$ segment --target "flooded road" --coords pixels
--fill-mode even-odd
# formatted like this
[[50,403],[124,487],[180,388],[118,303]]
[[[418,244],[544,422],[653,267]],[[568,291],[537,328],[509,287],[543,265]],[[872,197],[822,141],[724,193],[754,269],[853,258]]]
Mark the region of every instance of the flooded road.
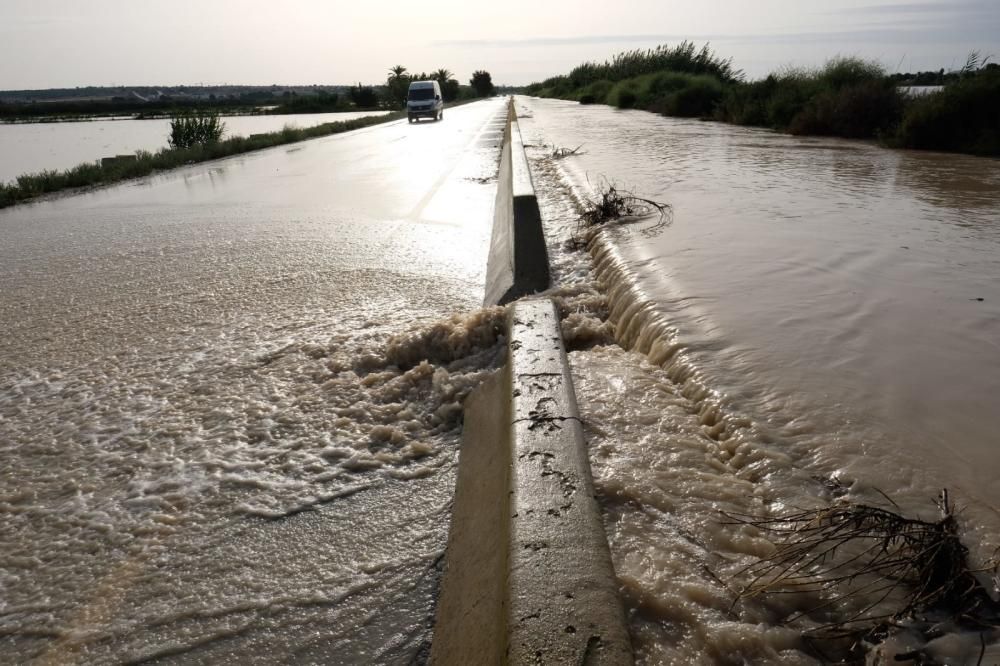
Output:
[[451,110],[441,123],[394,123],[192,167],[88,193],[13,208],[0,212],[0,456],[0,663],[242,663],[265,656],[269,663],[407,663],[425,654],[448,521],[462,399],[497,363],[501,311],[480,311],[504,104],[495,99]]
[[[132,154],[139,150],[154,152],[167,146],[171,122],[167,119],[136,120],[123,118],[73,122],[29,123],[0,123],[0,182],[13,181],[20,175],[48,170],[65,170],[81,164],[120,154]],[[225,136],[229,137],[280,131],[286,125],[301,128],[381,114],[386,112],[335,113],[282,115],[221,116],[226,129]]]
[[[549,100],[517,98],[523,136],[546,193],[548,218],[562,220],[564,236],[572,232],[573,196],[591,197],[607,183],[673,206],[670,225],[648,220],[607,230],[591,247],[594,281],[605,295],[615,343],[573,352],[572,361],[615,564],[631,609],[633,634],[640,661],[653,663],[810,663],[797,636],[823,619],[808,616],[787,628],[782,620],[804,609],[793,600],[733,602],[742,569],[774,549],[760,532],[725,524],[721,512],[767,516],[840,498],[886,506],[883,492],[907,515],[936,520],[935,496],[945,487],[959,506],[963,538],[981,564],[1000,546],[1000,433],[993,419],[1000,391],[1000,162],[954,155],[892,151],[861,142],[791,137],[764,131]],[[981,639],[976,634],[935,650],[946,663],[975,663]],[[582,146],[577,155],[553,160],[552,149]]]

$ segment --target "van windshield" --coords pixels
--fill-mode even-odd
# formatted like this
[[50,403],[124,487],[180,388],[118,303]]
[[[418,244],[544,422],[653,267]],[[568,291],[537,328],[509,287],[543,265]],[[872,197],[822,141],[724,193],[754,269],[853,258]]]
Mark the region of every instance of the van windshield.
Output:
[[433,88],[417,88],[409,90],[409,99],[414,101],[434,99],[434,92]]

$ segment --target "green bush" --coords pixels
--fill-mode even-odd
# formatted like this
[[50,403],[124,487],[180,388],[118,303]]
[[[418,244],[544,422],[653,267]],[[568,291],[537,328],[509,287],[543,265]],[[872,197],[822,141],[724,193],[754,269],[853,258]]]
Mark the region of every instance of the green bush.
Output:
[[747,84],[729,60],[718,59],[706,46],[699,51],[688,41],[674,48],[663,46],[651,50],[620,53],[605,63],[584,63],[567,74],[528,86],[528,94],[577,100],[584,104],[605,103],[622,109],[637,108],[673,116],[704,117],[744,125],[762,126],[803,135],[822,135],[882,140],[894,146],[954,151],[985,155],[1000,155],[1000,65],[982,63],[974,53],[960,73],[938,73],[947,86],[941,93],[919,98],[906,98],[896,86],[900,76],[889,76],[878,63],[854,57],[836,57],[817,70],[788,69]]
[[792,118],[787,129],[793,134],[837,136],[851,138],[871,138],[891,134],[902,118],[904,101],[902,95],[887,79],[866,81],[834,90],[827,90],[811,98],[801,111]]
[[693,42],[684,41],[674,47],[660,45],[653,49],[628,51],[619,53],[603,63],[585,63],[573,69],[567,77],[573,89],[579,89],[595,81],[604,80],[615,82],[664,71],[694,74],[709,74],[722,81],[734,81],[742,79],[742,72],[733,68],[731,59],[724,59],[716,56],[707,43],[699,50]]
[[600,80],[587,85],[579,95],[579,102],[582,104],[596,104],[605,103],[610,92],[614,86],[613,82],[606,80]]
[[168,139],[169,146],[173,148],[187,148],[201,144],[210,144],[219,142],[224,134],[225,126],[216,114],[192,116],[194,115],[173,116],[170,120],[170,135]]
[[348,94],[353,104],[358,108],[374,108],[378,105],[379,99],[378,95],[372,86],[363,86],[360,82],[355,86],[353,86],[349,89]]
[[767,104],[776,81],[773,75],[764,80],[742,85],[727,87],[719,104],[716,108],[715,115],[716,120],[743,125],[769,126]]
[[889,143],[900,147],[922,149],[956,151],[980,155],[1000,156],[1000,68],[985,68],[945,87],[941,92],[910,100],[898,131]]
[[746,125],[757,125],[800,134],[817,134],[870,139],[892,129],[902,115],[903,99],[879,64],[855,58],[834,58],[818,71],[791,69],[748,84],[737,83],[729,87],[722,95],[716,114],[716,119]]
[[476,70],[473,74],[468,84],[475,90],[478,97],[486,97],[491,96],[494,92],[494,86],[489,72],[484,70]]
[[705,75],[686,75],[681,79],[676,80],[676,84],[681,84],[676,89],[651,100],[647,106],[652,105],[654,109],[667,115],[685,117],[707,117],[711,115],[723,97],[723,87],[721,82],[713,77]]
[[541,97],[548,97],[565,99],[571,96],[574,89],[570,83],[568,77],[561,75],[546,80],[540,84],[537,84],[539,88],[536,94]]
[[788,127],[794,118],[811,98],[819,91],[814,78],[799,72],[791,72],[778,77],[768,96],[764,99],[764,112],[767,126],[777,129],[784,129]]
[[847,87],[853,87],[868,82],[876,81],[880,82],[887,79],[887,74],[879,64],[872,61],[868,61],[855,57],[837,57],[828,61],[815,77],[824,88],[837,90]]
[[623,109],[629,109],[634,107],[638,99],[638,85],[634,78],[629,80],[621,81],[615,85],[607,95],[607,102],[611,105]]
[[[743,73],[733,67],[731,59],[717,57],[707,44],[699,49],[692,42],[684,41],[674,47],[661,45],[653,49],[622,52],[603,63],[584,63],[573,69],[569,75],[560,75],[526,86],[526,94],[565,99],[577,99],[584,103],[598,103],[602,100],[617,106],[610,98],[611,89],[607,85],[663,72],[674,72],[684,74],[702,74],[709,75],[723,82],[734,82],[742,79]],[[630,96],[626,93],[626,103]]]
[[688,86],[693,78],[692,75],[679,72],[669,71],[663,71],[644,77],[643,86],[646,96],[651,99],[668,94],[674,93]]

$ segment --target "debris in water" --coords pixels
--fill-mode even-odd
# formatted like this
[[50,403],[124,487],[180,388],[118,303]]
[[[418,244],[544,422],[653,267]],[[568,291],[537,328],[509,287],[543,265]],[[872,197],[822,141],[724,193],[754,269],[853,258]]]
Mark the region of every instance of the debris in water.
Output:
[[579,154],[578,152],[583,145],[582,144],[573,149],[568,149],[554,146],[549,156],[554,159],[562,159],[570,156]]
[[794,594],[810,600],[806,608],[782,619],[782,624],[798,623],[806,627],[802,637],[824,659],[832,657],[825,650],[842,651],[841,659],[859,660],[890,638],[903,632],[919,637],[924,645],[946,632],[976,632],[985,645],[988,636],[994,641],[1000,634],[1000,602],[983,581],[989,572],[997,573],[997,562],[977,571],[968,562],[969,551],[959,540],[958,525],[946,490],[936,502],[942,518],[932,522],[909,518],[879,507],[843,501],[824,508],[805,510],[774,518],[727,516],[735,524],[748,525],[779,536],[774,554],[740,572],[751,576],[751,580],[737,595],[733,608],[741,601],[762,595]]
[[672,222],[672,208],[669,204],[637,196],[630,191],[618,188],[612,184],[606,183],[602,189],[598,198],[584,202],[583,211],[580,217],[580,227],[568,243],[569,249],[584,249],[593,238],[596,232],[612,222],[626,223],[639,221],[655,215],[659,219],[653,224],[640,230],[644,236],[654,236]]

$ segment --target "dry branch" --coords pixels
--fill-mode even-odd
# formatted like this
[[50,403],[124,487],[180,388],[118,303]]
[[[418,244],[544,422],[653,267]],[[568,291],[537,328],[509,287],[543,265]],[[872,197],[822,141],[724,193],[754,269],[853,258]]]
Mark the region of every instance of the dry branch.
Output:
[[579,154],[578,151],[584,146],[582,144],[573,149],[570,149],[558,147],[553,147],[549,157],[555,159],[562,159],[574,155]]
[[856,657],[861,646],[880,642],[895,628],[905,625],[911,628],[948,622],[966,631],[989,632],[1000,628],[1000,604],[982,584],[978,575],[990,569],[976,570],[969,565],[969,550],[960,542],[957,520],[945,490],[937,502],[942,517],[937,522],[908,518],[892,511],[870,505],[842,502],[820,509],[802,510],[774,518],[727,515],[729,524],[750,525],[778,537],[774,554],[744,569],[739,575],[749,576],[749,581],[738,594],[734,604],[760,595],[793,594],[812,595],[818,602],[782,620],[787,625],[803,619],[809,628],[802,634],[812,644],[820,640],[844,640]]

